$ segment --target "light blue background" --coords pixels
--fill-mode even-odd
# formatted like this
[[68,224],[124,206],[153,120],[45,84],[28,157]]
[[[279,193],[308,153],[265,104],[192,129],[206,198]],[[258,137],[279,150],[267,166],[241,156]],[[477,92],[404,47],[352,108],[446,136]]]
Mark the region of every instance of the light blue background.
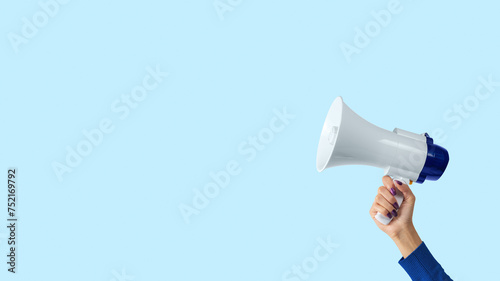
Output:
[[[391,130],[396,127],[419,133],[442,129],[447,137],[437,141],[448,149],[452,159],[442,180],[413,186],[417,199],[414,221],[419,234],[448,273],[457,280],[489,280],[498,274],[498,200],[500,192],[497,188],[500,86],[456,129],[442,115],[474,94],[480,76],[500,80],[499,4],[495,1],[401,1],[403,10],[348,64],[339,46],[343,42],[352,44],[356,27],[363,28],[373,18],[370,12],[385,9],[389,1],[244,1],[220,19],[210,1],[70,1],[15,54],[7,36],[10,32],[21,33],[23,17],[31,18],[40,8],[37,1],[3,1],[0,10],[0,78],[2,138],[0,156],[2,175],[10,165],[19,168],[18,273],[14,276],[6,271],[6,227],[0,227],[0,279],[6,280],[120,280],[113,273],[124,271],[138,280],[282,280],[282,273],[312,254],[317,244],[316,239],[329,237],[340,245],[307,280],[410,280],[397,263],[401,255],[392,241],[375,226],[368,214],[383,172],[372,167],[342,167],[317,173],[315,163],[317,144],[324,119],[333,99],[340,94],[351,108],[375,125]],[[53,161],[63,162],[67,145],[74,147],[83,139],[82,129],[95,129],[102,118],[112,118],[116,129],[60,183],[51,167]],[[242,172],[187,225],[177,207],[191,203],[195,190],[210,182],[209,172],[222,170],[230,159],[240,162]],[[141,83],[148,66],[158,66],[171,75],[122,121],[110,109],[112,102]],[[267,127],[275,109],[285,108],[296,117],[250,163],[238,151],[239,144]],[[6,210],[6,185],[0,195],[0,210]]]

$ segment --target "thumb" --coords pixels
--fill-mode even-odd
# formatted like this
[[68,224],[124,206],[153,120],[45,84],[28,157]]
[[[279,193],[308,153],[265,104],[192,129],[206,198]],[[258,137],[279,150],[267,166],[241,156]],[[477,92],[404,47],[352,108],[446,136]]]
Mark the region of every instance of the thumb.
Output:
[[415,197],[408,185],[398,180],[394,180],[394,183],[397,188],[403,193],[404,199],[405,200],[409,200],[412,202],[413,202],[415,201]]

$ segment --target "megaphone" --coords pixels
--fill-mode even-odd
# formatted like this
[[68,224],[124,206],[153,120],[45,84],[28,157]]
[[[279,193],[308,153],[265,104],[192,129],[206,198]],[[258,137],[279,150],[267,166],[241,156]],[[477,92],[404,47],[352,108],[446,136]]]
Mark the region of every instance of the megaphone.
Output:
[[[346,105],[341,97],[336,97],[328,113],[322,130],[317,153],[317,170],[320,172],[327,168],[346,165],[367,165],[382,168],[385,174],[390,176],[394,179],[408,184],[417,183],[422,183],[426,180],[436,181],[442,176],[449,162],[449,155],[446,149],[433,143],[433,139],[426,133],[418,134],[396,128],[392,132],[376,126],[370,123],[358,115]],[[386,226],[392,220],[378,212],[376,219]],[[400,206],[404,198],[402,193],[398,190],[395,197]]]

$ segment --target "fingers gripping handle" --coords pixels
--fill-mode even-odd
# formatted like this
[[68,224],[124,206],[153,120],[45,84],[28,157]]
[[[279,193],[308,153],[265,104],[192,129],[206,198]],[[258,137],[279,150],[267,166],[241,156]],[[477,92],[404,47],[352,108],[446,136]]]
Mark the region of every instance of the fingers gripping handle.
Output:
[[[375,217],[379,222],[385,225],[387,225],[392,221],[392,217],[391,219],[384,215],[379,212],[378,212]],[[399,206],[401,206],[404,198],[403,194],[396,188],[396,193],[395,197]],[[410,180],[397,177],[393,177],[394,180],[398,180],[403,182],[404,184],[408,184]]]
[[[390,219],[386,216],[378,212],[375,217],[379,222],[385,225],[388,225],[392,220],[392,218]],[[403,194],[398,190],[396,190],[396,195],[395,197],[397,201],[399,206],[401,206],[401,204],[403,201]]]

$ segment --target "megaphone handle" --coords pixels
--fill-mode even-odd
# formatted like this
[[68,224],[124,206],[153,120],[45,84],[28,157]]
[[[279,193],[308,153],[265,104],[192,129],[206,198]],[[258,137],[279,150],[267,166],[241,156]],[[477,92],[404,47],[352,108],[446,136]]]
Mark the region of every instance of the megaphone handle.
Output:
[[[388,218],[388,217],[378,212],[375,217],[379,222],[385,225],[388,225],[392,220],[392,218]],[[399,206],[401,206],[402,203],[404,198],[402,193],[396,188],[396,193],[395,197]],[[394,180],[397,180],[396,179],[405,183],[406,184],[410,183],[409,182],[409,180],[398,177],[393,177]]]

